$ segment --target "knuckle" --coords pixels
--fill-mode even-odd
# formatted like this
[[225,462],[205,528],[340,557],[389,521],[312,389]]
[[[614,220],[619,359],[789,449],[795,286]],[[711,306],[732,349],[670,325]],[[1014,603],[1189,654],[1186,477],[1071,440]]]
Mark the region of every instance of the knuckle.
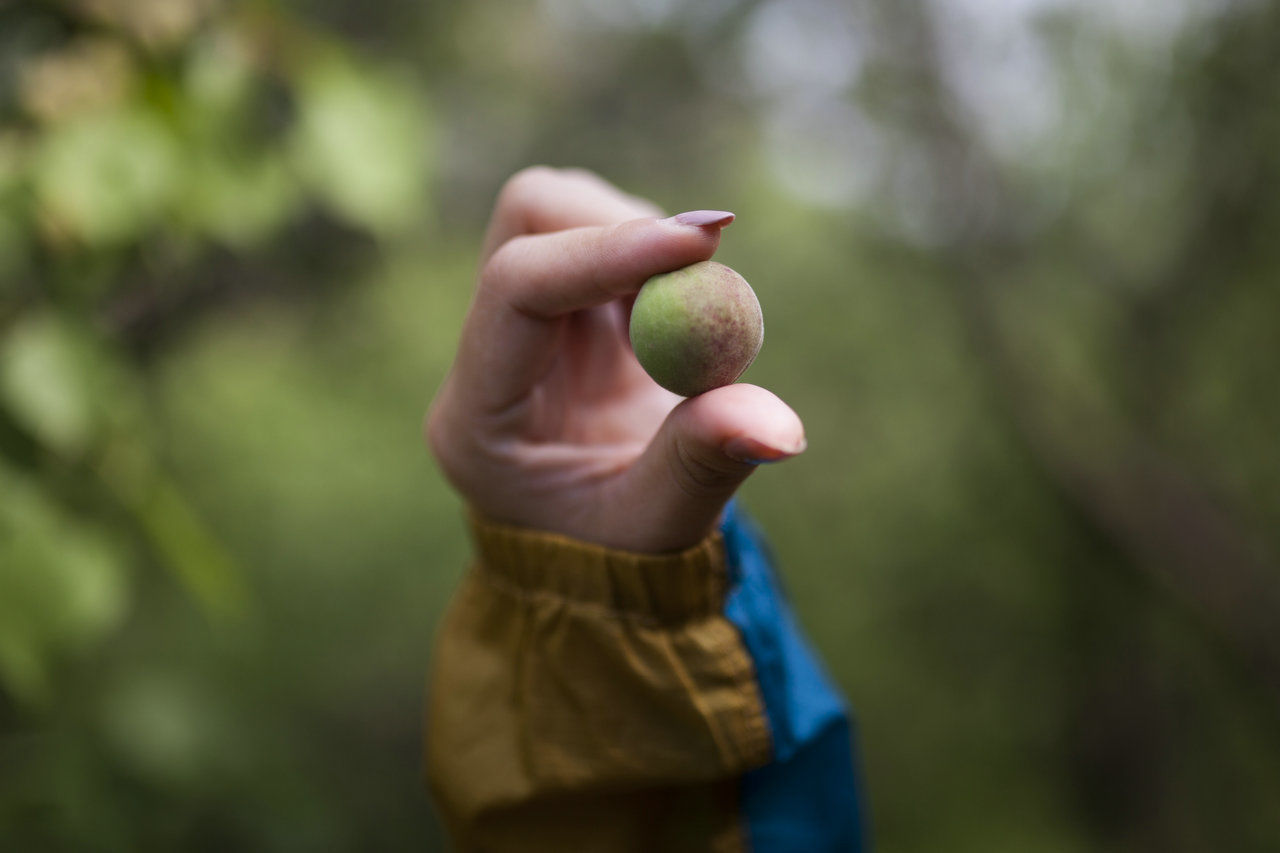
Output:
[[442,409],[438,403],[433,403],[428,409],[424,418],[423,429],[424,440],[431,453],[438,461],[442,461],[447,455],[448,438],[445,420],[441,413]]
[[741,479],[740,473],[716,461],[709,460],[702,455],[691,451],[682,441],[674,440],[672,452],[668,454],[673,478],[681,490],[692,497],[699,498],[721,497],[733,491]]
[[464,459],[465,450],[459,447],[456,433],[451,427],[444,407],[434,404],[429,408],[424,420],[423,430],[425,442],[439,469],[447,481],[464,494],[468,494],[466,470]]
[[507,179],[499,193],[497,208],[505,212],[515,212],[528,206],[537,196],[541,188],[557,179],[557,171],[551,167],[543,165],[536,165],[523,168]]
[[575,166],[553,171],[561,178],[567,181],[572,181],[580,184],[606,188],[613,190],[613,185],[597,173],[589,169]]
[[426,446],[442,468],[450,469],[460,452],[457,431],[453,426],[456,420],[454,416],[456,406],[452,405],[450,390],[451,379],[446,379],[445,383],[430,404],[425,414],[423,422],[423,435]]
[[519,235],[507,241],[497,248],[481,269],[478,279],[479,288],[483,291],[491,293],[504,293],[512,291],[521,278],[518,271],[520,256],[529,238]]
[[483,492],[483,477],[477,480],[478,460],[473,428],[469,428],[466,413],[453,398],[450,392],[449,379],[428,408],[423,421],[423,431],[425,443],[439,470],[447,481],[463,496],[472,501]]

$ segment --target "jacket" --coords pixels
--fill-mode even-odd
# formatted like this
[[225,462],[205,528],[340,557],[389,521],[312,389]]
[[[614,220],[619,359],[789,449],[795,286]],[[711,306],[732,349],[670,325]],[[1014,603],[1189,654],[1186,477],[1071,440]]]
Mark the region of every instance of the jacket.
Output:
[[432,658],[426,717],[425,760],[430,791],[460,851],[817,851],[860,851],[866,846],[865,814],[849,711],[805,639],[780,589],[767,546],[752,522],[732,503],[719,530],[701,544],[680,554],[656,556],[616,551],[553,534],[471,519],[476,556],[446,614]]

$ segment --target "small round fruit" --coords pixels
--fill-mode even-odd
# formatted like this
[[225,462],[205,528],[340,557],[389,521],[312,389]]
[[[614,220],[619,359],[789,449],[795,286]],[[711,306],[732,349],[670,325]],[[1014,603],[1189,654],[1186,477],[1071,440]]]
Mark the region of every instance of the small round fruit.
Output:
[[706,260],[675,271],[651,277],[640,290],[632,310],[629,330],[632,347],[642,367],[659,385],[681,396],[694,396],[735,381],[755,359],[763,342],[763,322],[760,304],[748,283],[730,267]]

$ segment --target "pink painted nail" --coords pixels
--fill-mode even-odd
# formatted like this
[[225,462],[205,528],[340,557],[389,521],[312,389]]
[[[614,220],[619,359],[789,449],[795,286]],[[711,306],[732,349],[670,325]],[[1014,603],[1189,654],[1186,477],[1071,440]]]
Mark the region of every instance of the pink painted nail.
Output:
[[736,215],[730,211],[708,210],[695,210],[677,214],[667,220],[683,225],[702,227],[725,227],[734,221]]
[[799,444],[790,449],[785,449],[774,447],[744,436],[738,436],[727,441],[722,449],[727,456],[741,462],[754,465],[764,464],[781,461],[798,455],[806,449],[807,444],[803,438]]

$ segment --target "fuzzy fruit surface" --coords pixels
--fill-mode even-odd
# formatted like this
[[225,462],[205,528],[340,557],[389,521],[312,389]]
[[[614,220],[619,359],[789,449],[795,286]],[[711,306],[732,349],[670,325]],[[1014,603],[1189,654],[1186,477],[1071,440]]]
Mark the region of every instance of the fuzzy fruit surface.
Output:
[[760,304],[748,283],[731,268],[713,261],[706,261],[650,278],[640,290],[632,310],[629,330],[632,347],[642,367],[659,385],[681,396],[693,396],[735,381],[755,359],[763,342],[763,322]]

